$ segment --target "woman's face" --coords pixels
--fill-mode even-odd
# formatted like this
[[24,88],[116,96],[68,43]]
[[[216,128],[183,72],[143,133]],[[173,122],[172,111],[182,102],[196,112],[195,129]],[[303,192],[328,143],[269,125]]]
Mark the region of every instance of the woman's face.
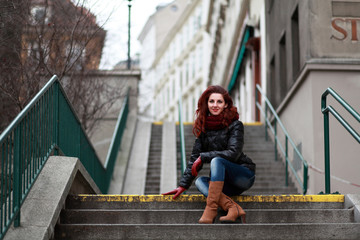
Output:
[[210,112],[211,115],[219,115],[227,106],[227,105],[224,100],[223,95],[219,93],[213,93],[209,96],[208,103],[208,108]]

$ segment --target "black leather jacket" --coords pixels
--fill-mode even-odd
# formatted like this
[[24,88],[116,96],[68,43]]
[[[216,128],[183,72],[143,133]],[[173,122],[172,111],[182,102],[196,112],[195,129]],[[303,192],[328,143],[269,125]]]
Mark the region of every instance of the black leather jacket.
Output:
[[240,164],[248,168],[254,172],[256,166],[249,157],[248,157],[243,153],[244,137],[244,127],[241,121],[234,121],[226,128],[218,130],[207,131],[206,133],[201,133],[199,137],[195,141],[189,162],[181,179],[179,185],[187,189],[189,188],[191,184],[195,177],[191,173],[191,169],[194,162],[200,155],[201,157],[202,163],[210,163],[214,157],[221,157],[235,163]]

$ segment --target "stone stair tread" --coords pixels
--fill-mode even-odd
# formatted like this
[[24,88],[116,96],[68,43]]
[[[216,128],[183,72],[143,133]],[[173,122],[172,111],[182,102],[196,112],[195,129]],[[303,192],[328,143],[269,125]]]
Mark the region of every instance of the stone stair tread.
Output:
[[[197,221],[202,215],[203,209],[191,209],[187,210],[179,209],[158,209],[154,210],[142,209],[74,209],[70,210],[65,210],[62,214],[63,223],[76,223],[117,224],[121,223],[126,224],[150,224],[155,223],[159,224],[168,223],[178,224],[183,223],[196,223]],[[287,209],[244,209],[247,214],[247,223],[348,223],[353,222],[353,210],[343,209]],[[219,222],[218,217],[215,223]],[[224,215],[225,213],[220,214]]]
[[[273,239],[277,238],[302,239],[359,239],[360,233],[360,223],[311,223],[283,224],[279,223],[277,224],[209,224],[205,225],[201,224],[113,224],[83,224],[61,225],[57,226],[57,230],[56,239],[152,239],[164,239],[164,235],[168,239],[261,239]],[[74,234],[75,238],[68,237],[69,234]]]
[[[112,209],[126,209],[130,208],[135,209],[203,209],[206,204],[206,199],[204,196],[197,194],[195,195],[183,194],[176,200],[172,200],[172,196],[152,195],[100,195],[90,195],[78,196],[69,195],[66,200],[66,209],[87,209],[91,208]],[[306,209],[344,209],[344,203],[340,201],[318,202],[320,201],[294,201],[297,199],[303,199],[303,195],[287,195],[281,196],[270,194],[254,195],[244,194],[241,196],[233,197],[233,199],[241,205],[245,209]],[[315,196],[305,196],[306,200],[308,198],[312,199],[315,197],[323,197],[320,195]],[[276,201],[273,199],[283,199],[285,200]],[[333,198],[338,198],[338,196],[330,196]],[[294,199],[293,202],[289,200]]]

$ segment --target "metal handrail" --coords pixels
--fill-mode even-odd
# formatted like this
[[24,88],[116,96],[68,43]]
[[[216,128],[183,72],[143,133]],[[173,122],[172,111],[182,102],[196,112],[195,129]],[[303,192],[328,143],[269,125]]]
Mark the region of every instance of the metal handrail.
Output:
[[102,192],[106,193],[110,183],[113,167],[117,154],[114,153],[119,147],[128,112],[128,94],[126,97],[119,118],[116,129],[117,133],[115,135],[111,145],[114,149],[113,151],[109,150],[109,155],[106,162],[105,169],[102,164],[86,134],[57,77],[54,75],[32,100],[16,117],[0,136],[1,183],[0,186],[1,191],[0,202],[1,206],[0,227],[0,238],[2,240],[13,221],[15,227],[20,226],[20,209],[30,190],[45,164],[48,158],[52,155],[62,154],[68,156],[78,157],[97,185]]
[[[268,99],[265,94],[257,83],[256,88],[255,96],[256,102],[257,107],[265,118],[265,136],[267,141],[268,135],[267,127],[268,129],[269,127],[274,136],[275,160],[277,160],[278,151],[276,150],[279,148],[283,154],[285,158],[285,162],[286,166],[285,171],[286,174],[285,185],[288,186],[288,168],[289,166],[298,182],[302,186],[303,194],[306,194],[308,187],[308,163],[304,159],[283,125],[279,117]],[[293,148],[294,152],[295,152],[302,162],[303,166],[303,181],[301,180],[296,171],[289,160],[288,151],[288,143],[290,143]],[[285,150],[282,145],[278,144],[279,141],[277,131],[277,125],[280,126],[285,136]],[[264,111],[260,103],[258,101],[258,91],[264,99],[265,103],[265,109]],[[271,111],[273,118],[274,124],[273,128],[270,120],[267,115],[268,109]]]
[[180,95],[179,98],[178,104],[179,110],[179,127],[180,145],[181,165],[181,170],[182,174],[183,174],[186,168],[186,158],[185,147],[184,130],[184,125],[182,119],[182,98]]
[[[129,98],[130,88],[129,88],[126,95],[125,99],[120,110],[115,128],[112,139],[110,144],[105,163],[104,167],[110,172],[113,173],[113,172],[121,143],[122,137],[125,130],[126,124],[127,119],[129,111]],[[112,174],[109,174],[105,177],[107,177],[106,181],[108,182],[106,192],[107,192],[110,185]]]
[[329,111],[343,126],[355,139],[360,144],[360,136],[337,111],[331,106],[326,106],[326,99],[329,94],[334,97],[335,100],[339,103],[360,123],[360,114],[355,111],[347,102],[342,99],[340,95],[335,92],[332,88],[328,88],[321,96],[321,110],[323,114],[324,124],[324,148],[325,160],[324,158],[325,164],[325,193],[328,194],[330,193],[330,151],[329,120]]

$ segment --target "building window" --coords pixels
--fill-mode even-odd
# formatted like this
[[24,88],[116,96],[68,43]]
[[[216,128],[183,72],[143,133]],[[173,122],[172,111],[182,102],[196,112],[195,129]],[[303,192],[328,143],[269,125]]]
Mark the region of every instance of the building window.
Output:
[[193,81],[195,77],[196,63],[196,52],[195,50],[192,54],[192,75]]
[[[195,113],[196,109],[197,109],[196,100],[195,91],[192,99],[193,101],[193,111],[191,112]],[[194,120],[193,118],[192,120]]]
[[69,66],[74,65],[74,69],[77,70],[81,70],[82,68],[82,63],[85,59],[85,50],[81,44],[77,43],[69,42],[66,47],[66,58],[69,59]]
[[171,82],[169,80],[168,86],[166,88],[166,95],[167,93],[166,97],[166,101],[165,104],[166,106],[164,107],[168,108],[169,107],[171,98],[170,93]]
[[165,100],[166,96],[165,89],[163,88],[161,92],[162,98],[162,111],[161,109],[162,115],[165,111],[166,105],[166,98]]
[[278,85],[280,88],[280,92],[281,100],[284,98],[288,89],[287,76],[287,70],[286,51],[286,41],[285,32],[284,32],[280,40],[279,45],[279,66],[280,70],[279,75],[280,79],[280,84]]
[[189,64],[187,60],[186,65],[186,71],[185,69],[186,73],[185,72],[186,76],[186,80],[184,81],[186,81],[185,86],[187,86],[189,82]]
[[187,45],[189,37],[188,26],[187,22],[184,27],[184,45],[183,46],[185,47]]
[[203,60],[202,62],[203,54],[203,49],[201,45],[200,45],[198,49],[198,69],[201,70],[202,68],[202,64]]
[[180,52],[182,52],[184,44],[183,30],[181,30],[179,34],[179,38],[180,38],[179,42],[180,48]]
[[40,51],[39,44],[36,42],[31,42],[30,44],[29,42],[28,53],[28,57],[32,57],[33,59],[40,60]]
[[169,69],[171,65],[170,64],[170,57],[169,50],[167,50],[166,53],[165,57],[166,59],[166,63],[167,69]]
[[269,80],[271,81],[267,85],[268,88],[267,91],[269,94],[269,99],[272,105],[273,105],[275,109],[278,105],[279,99],[278,101],[277,96],[279,96],[276,91],[276,79],[275,56],[273,56],[270,63],[270,75]]
[[297,6],[291,18],[291,22],[292,40],[292,72],[293,82],[295,82],[297,77],[299,73],[300,67],[300,59],[299,33],[299,25],[298,12],[298,8]]
[[173,99],[176,99],[176,84],[177,80],[176,82],[176,77],[174,77],[172,85],[173,97]]
[[197,10],[197,24],[196,22],[197,26],[197,29],[200,29],[202,20],[202,6],[200,5]]
[[[183,87],[183,74],[182,67],[180,67],[180,71],[179,82],[180,91]],[[181,97],[181,94],[180,95]]]
[[47,12],[47,8],[45,6],[35,5],[33,6],[32,6],[30,11],[31,15],[31,22],[34,24],[38,24],[44,21],[46,24],[49,22],[49,17]]

